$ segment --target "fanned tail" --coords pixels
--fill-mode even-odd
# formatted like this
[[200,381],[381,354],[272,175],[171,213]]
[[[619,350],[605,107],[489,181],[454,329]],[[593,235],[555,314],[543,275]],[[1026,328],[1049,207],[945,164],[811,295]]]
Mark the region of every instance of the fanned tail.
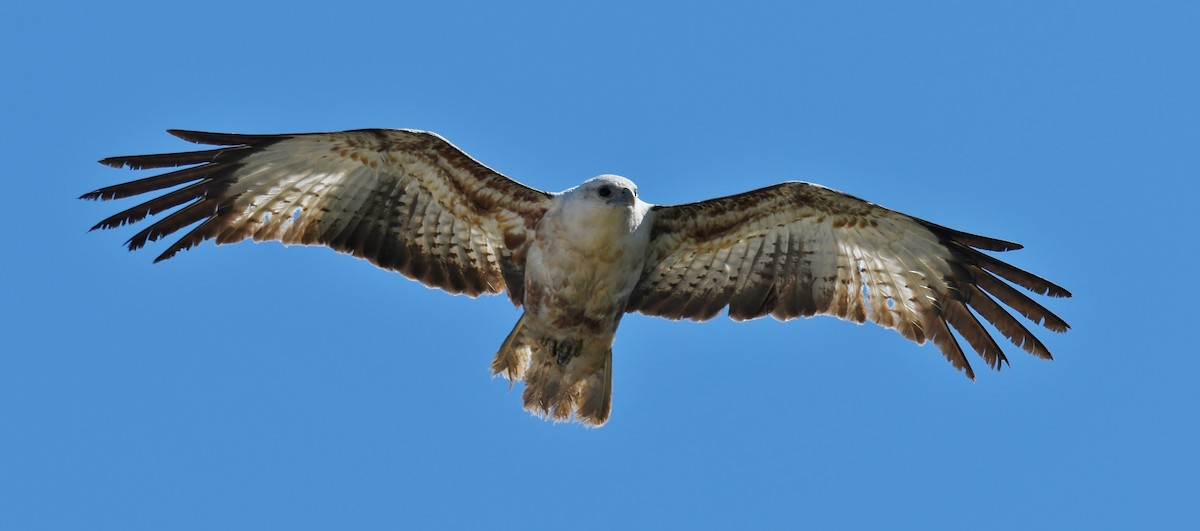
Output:
[[502,376],[512,382],[524,379],[526,386],[523,394],[524,408],[537,416],[558,421],[577,421],[592,427],[599,427],[607,421],[611,411],[612,379],[611,338],[589,338],[581,340],[544,338],[535,337],[525,325],[526,318],[523,314],[498,351],[491,365],[492,374]]

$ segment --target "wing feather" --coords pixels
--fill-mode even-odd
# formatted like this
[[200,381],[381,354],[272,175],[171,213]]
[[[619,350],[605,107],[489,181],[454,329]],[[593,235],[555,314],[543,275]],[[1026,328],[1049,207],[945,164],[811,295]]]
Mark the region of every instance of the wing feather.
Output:
[[991,323],[1016,346],[1029,353],[1044,359],[1052,359],[1051,354],[1041,341],[994,300],[975,285],[966,284],[966,295],[969,306]]
[[231,149],[227,148],[199,151],[175,153],[112,157],[100,160],[99,163],[115,168],[148,169],[183,166],[187,165],[218,162],[225,159],[236,156],[238,151],[246,151],[247,147]]
[[932,313],[922,314],[922,319],[929,338],[938,348],[955,369],[962,371],[969,379],[974,380],[974,372],[965,354],[957,340],[950,331],[946,321],[942,318]]
[[281,241],[286,244],[322,245],[369,260],[381,267],[403,273],[430,286],[471,295],[507,290],[515,304],[523,300],[524,245],[549,204],[552,195],[520,184],[488,168],[437,135],[422,131],[373,129],[340,132],[282,135],[246,135],[177,130],[168,131],[183,140],[224,147],[192,152],[112,157],[100,161],[108,166],[138,169],[191,166],[164,174],[101,188],[83,195],[82,199],[111,200],[176,188],[102,220],[92,229],[110,229],[166,213],[162,218],[135,234],[126,244],[132,251],[196,223],[155,260],[159,262],[209,239],[223,245],[248,239]]
[[964,269],[973,272],[972,279],[976,286],[996,297],[1001,302],[1007,305],[1035,323],[1055,332],[1066,332],[1070,327],[1066,322],[1027,295],[1018,291],[1013,287],[974,265],[965,265]]
[[978,317],[983,317],[1014,344],[1036,356],[1050,358],[1049,350],[996,300],[1056,333],[1069,329],[1063,320],[1001,279],[1034,292],[1055,297],[1070,297],[1064,288],[977,250],[1002,251],[1021,249],[1020,244],[954,230],[890,210],[849,195],[809,183],[791,182],[728,197],[681,205],[653,207],[650,250],[642,276],[629,300],[628,311],[677,319],[707,320],[727,306],[729,316],[737,321],[770,315],[781,320],[825,314],[860,323],[870,321],[894,330],[916,343],[932,341],[952,364],[973,379],[974,374],[951,327],[994,369],[1007,362],[1006,356]]
[[[120,199],[200,180],[221,169],[226,165],[211,163],[184,169],[161,175],[141,179],[99,189],[81,196],[80,199],[97,200]],[[204,182],[214,183],[217,179],[213,179]]]
[[208,145],[229,146],[260,146],[266,143],[280,140],[282,135],[266,135],[223,133],[176,129],[169,129],[168,133],[176,137],[189,142]]

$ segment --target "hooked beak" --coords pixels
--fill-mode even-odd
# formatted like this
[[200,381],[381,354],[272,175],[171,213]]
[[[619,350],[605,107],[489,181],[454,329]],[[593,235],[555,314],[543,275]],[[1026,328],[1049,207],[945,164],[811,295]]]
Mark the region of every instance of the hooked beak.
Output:
[[631,190],[625,189],[621,189],[620,193],[615,195],[607,200],[610,205],[633,206],[635,198]]

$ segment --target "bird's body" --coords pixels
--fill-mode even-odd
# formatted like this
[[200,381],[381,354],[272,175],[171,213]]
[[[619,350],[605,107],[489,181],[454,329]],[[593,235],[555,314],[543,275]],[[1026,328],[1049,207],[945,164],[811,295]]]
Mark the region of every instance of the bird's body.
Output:
[[511,380],[526,379],[526,402],[537,412],[558,419],[567,419],[577,406],[580,420],[597,425],[607,417],[611,402],[611,349],[616,330],[644,264],[650,231],[645,219],[650,206],[637,198],[633,183],[617,176],[600,176],[557,196],[537,227],[526,260],[524,314],[496,357],[492,369]]
[[[601,176],[556,197],[555,202],[535,229],[535,236],[527,257],[525,282],[526,292],[525,309],[535,323],[564,331],[572,329],[584,334],[599,334],[613,331],[617,320],[625,313],[625,305],[643,267],[650,234],[649,228],[643,223],[650,206],[633,195],[631,181],[613,176]],[[610,200],[599,195],[601,190],[612,190],[607,193],[622,199]]]
[[159,261],[208,239],[230,244],[247,238],[329,246],[446,291],[471,295],[505,292],[524,312],[492,360],[492,371],[512,381],[525,380],[524,407],[544,417],[602,425],[611,409],[613,338],[625,312],[705,321],[726,308],[735,321],[771,315],[781,320],[824,313],[857,322],[873,321],[917,342],[933,341],[952,364],[973,378],[973,372],[949,327],[954,327],[993,368],[1007,359],[975,315],[985,318],[1016,345],[1039,357],[1050,358],[1048,349],[999,303],[1054,331],[1066,331],[1067,323],[1004,281],[1050,296],[1070,296],[1065,289],[977,250],[1008,251],[1020,245],[942,227],[818,185],[793,181],[732,196],[673,206],[655,206],[640,200],[635,184],[620,176],[602,175],[556,195],[530,188],[487,168],[436,135],[418,130],[372,130],[290,135],[248,135],[171,131],[185,140],[222,146],[208,151],[109,158],[101,163],[136,168],[190,166],[162,175],[99,189],[82,197],[105,201],[180,186],[102,221],[92,228],[113,228],[180,207],[129,239],[131,250],[191,225],[196,225],[159,257]]

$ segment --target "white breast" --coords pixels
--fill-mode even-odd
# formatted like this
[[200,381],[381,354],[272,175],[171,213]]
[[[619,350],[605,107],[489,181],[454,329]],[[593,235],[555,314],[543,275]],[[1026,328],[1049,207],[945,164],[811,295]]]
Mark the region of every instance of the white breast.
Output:
[[624,312],[626,301],[639,279],[643,267],[650,234],[649,205],[637,200],[632,208],[611,205],[570,194],[558,196],[556,203],[540,223],[526,263],[526,312],[539,321],[610,323],[615,330],[616,322]]

